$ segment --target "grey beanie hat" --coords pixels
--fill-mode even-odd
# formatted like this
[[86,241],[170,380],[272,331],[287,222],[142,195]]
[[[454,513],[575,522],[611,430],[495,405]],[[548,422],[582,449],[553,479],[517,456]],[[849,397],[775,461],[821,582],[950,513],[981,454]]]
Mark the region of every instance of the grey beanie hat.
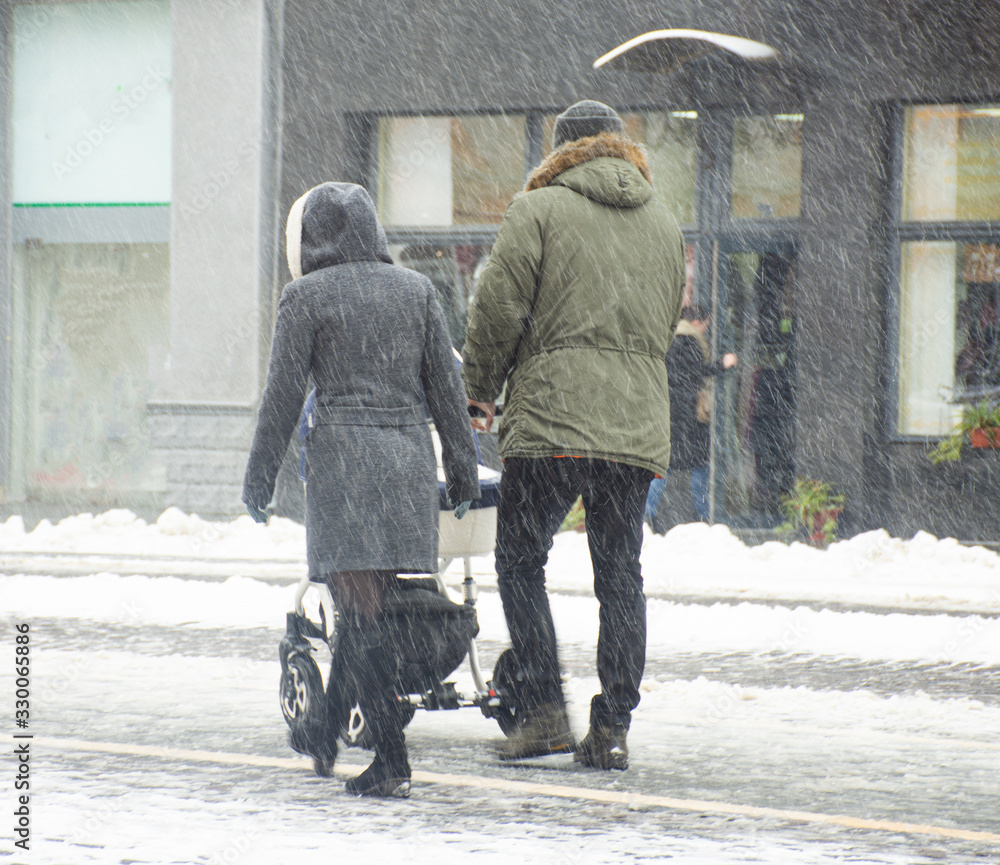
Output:
[[593,100],[581,100],[556,117],[553,132],[553,146],[557,148],[570,141],[607,132],[622,133],[623,127],[621,118],[609,105]]

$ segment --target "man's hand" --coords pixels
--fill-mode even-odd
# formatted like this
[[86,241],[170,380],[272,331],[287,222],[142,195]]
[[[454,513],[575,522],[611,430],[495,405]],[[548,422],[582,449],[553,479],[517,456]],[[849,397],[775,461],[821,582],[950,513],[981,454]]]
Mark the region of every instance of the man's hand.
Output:
[[496,407],[494,402],[481,402],[470,399],[468,399],[471,415],[473,409],[478,409],[482,416],[475,415],[471,419],[471,426],[473,430],[490,432],[495,415]]
[[462,502],[454,508],[453,512],[456,519],[461,520],[467,513],[471,505],[471,500],[467,500]]
[[733,353],[725,353],[722,358],[722,364],[724,369],[728,369],[736,365],[738,361],[737,355]]

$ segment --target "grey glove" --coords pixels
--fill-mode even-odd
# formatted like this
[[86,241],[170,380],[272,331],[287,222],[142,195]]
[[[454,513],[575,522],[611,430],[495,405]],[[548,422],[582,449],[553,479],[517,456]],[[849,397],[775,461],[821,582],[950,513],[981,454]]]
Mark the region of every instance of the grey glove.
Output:
[[471,500],[467,500],[462,502],[454,508],[453,512],[455,517],[460,520],[465,516],[469,509],[471,504]]
[[248,503],[246,506],[247,511],[256,523],[265,524],[268,522],[269,516],[266,511]]

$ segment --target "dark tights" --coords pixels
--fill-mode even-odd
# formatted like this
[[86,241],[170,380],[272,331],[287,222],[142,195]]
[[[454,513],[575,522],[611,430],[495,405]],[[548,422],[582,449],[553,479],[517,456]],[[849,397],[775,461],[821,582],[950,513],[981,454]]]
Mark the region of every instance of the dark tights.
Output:
[[394,571],[384,570],[355,570],[335,572],[326,576],[339,611],[347,615],[357,612],[369,623],[377,619],[382,610],[384,598],[397,575]]

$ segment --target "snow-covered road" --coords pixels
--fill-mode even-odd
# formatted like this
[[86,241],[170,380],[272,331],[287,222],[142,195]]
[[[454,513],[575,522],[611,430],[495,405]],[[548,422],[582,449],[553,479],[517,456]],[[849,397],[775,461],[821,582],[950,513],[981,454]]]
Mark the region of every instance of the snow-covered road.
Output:
[[[416,781],[410,801],[370,802],[346,797],[339,779],[321,780],[287,746],[277,700],[277,645],[292,596],[292,586],[243,577],[202,580],[189,573],[175,577],[101,574],[78,577],[0,575],[0,602],[9,635],[15,622],[31,622],[32,680],[32,850],[26,855],[0,839],[0,854],[23,863],[86,863],[460,862],[643,863],[933,863],[1000,863],[1000,620],[989,614],[839,611],[777,598],[768,603],[685,603],[658,597],[649,602],[649,664],[630,740],[633,767],[625,774],[584,771],[562,756],[500,766],[490,753],[500,730],[475,710],[418,714],[408,732]],[[880,546],[895,566],[865,570],[880,577],[864,597],[901,610],[915,597],[942,597],[941,609],[989,596],[999,572],[987,551],[964,552],[919,541]],[[582,735],[595,678],[596,605],[580,585],[578,537],[562,537],[552,560],[553,603],[574,727]],[[490,666],[507,640],[499,603],[487,579],[479,603],[483,665]],[[952,578],[956,559],[969,554],[972,574],[965,582]],[[341,761],[347,772],[361,767],[367,755],[350,749]],[[735,573],[752,553],[733,547],[728,570]],[[0,668],[0,693],[13,694],[11,666]],[[828,550],[815,565],[833,574],[838,554]],[[846,575],[833,587],[840,600],[850,600]],[[904,572],[919,558],[919,579],[907,584]],[[786,554],[776,549],[766,557],[780,571]],[[116,529],[123,551],[131,536]],[[132,541],[148,528],[132,524]],[[907,544],[925,544],[919,557]]]

